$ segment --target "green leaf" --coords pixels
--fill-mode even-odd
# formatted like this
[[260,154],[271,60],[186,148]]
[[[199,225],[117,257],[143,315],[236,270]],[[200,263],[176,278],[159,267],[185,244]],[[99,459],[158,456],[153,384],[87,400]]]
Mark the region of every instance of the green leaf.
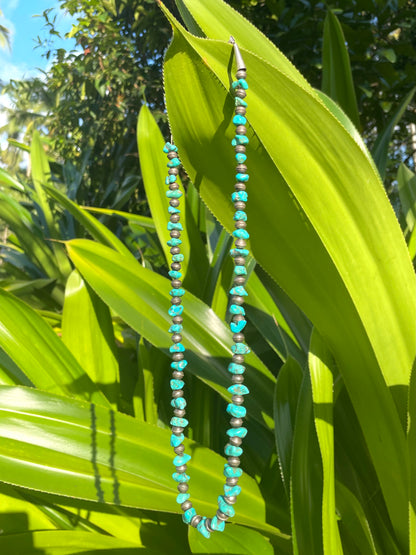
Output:
[[[2,439],[0,458],[3,482],[51,494],[113,505],[178,513],[180,509],[175,501],[177,490],[171,476],[174,469],[172,462],[172,449],[169,444],[170,430],[162,429],[99,406],[20,387],[0,386],[0,435]],[[197,509],[214,515],[218,507],[215,492],[221,493],[223,484],[222,472],[224,459],[210,450],[185,439],[186,452],[192,454],[192,462],[187,466],[192,478],[192,496]],[[239,500],[236,521],[277,536],[286,537],[265,521],[266,508],[255,480],[244,474],[241,479],[242,493]]]
[[0,184],[5,185],[10,188],[21,193],[25,193],[25,188],[21,183],[8,173],[5,169],[1,168],[0,169]]
[[313,402],[314,419],[322,461],[323,475],[322,510],[322,530],[324,554],[331,555],[342,555],[343,551],[341,544],[337,522],[335,499],[335,472],[334,449],[333,404],[333,388],[334,380],[333,371],[334,361],[325,343],[316,330],[314,330],[311,337],[309,360],[309,368],[311,379]]
[[405,218],[406,223],[409,230],[412,231],[416,223],[416,175],[402,163],[399,168],[397,176],[399,196],[400,196],[401,208],[403,214]]
[[408,420],[407,441],[410,466],[409,495],[409,553],[416,552],[416,459],[415,455],[416,449],[416,360],[415,362],[412,373],[409,390],[408,411]]
[[108,308],[95,293],[85,283],[75,269],[69,276],[66,287],[62,321],[62,340],[69,350],[91,379],[106,396],[112,404],[116,404],[118,399],[118,364],[111,316]]
[[[205,553],[214,554],[232,554],[251,555],[255,553],[257,555],[274,555],[273,547],[268,540],[258,532],[241,526],[227,524],[224,531],[220,533],[213,533],[208,541],[195,529],[189,526],[189,543],[192,553],[199,554]],[[291,551],[282,551],[280,553],[288,553]],[[288,548],[287,541],[285,547]]]
[[134,223],[147,229],[155,230],[155,224],[152,218],[135,214],[131,214],[127,212],[112,209],[108,209],[95,207],[91,207],[83,206],[82,209],[88,212],[90,212],[112,216],[115,216],[123,218],[132,223]]
[[323,92],[336,101],[339,105],[346,113],[357,128],[360,129],[360,123],[357,102],[354,87],[349,56],[344,35],[340,24],[334,13],[329,8],[324,23],[322,73],[322,88]]

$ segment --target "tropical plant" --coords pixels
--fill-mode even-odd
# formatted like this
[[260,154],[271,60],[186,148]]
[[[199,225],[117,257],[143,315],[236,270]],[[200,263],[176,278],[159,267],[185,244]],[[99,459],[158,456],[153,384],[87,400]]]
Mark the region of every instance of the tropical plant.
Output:
[[[235,523],[208,540],[179,524],[169,438],[168,282],[163,264],[154,269],[145,255],[140,263],[119,238],[66,195],[46,176],[36,182],[38,198],[48,195],[69,212],[90,237],[64,238],[73,269],[65,283],[63,308],[52,328],[37,311],[4,289],[0,290],[0,418],[2,485],[0,546],[9,553],[232,553],[408,555],[416,550],[415,365],[416,339],[414,271],[409,254],[415,243],[415,177],[402,167],[399,173],[402,231],[384,191],[377,167],[350,119],[331,98],[314,90],[272,43],[221,0],[178,0],[178,6],[190,33],[159,3],[175,32],[164,65],[166,103],[172,132],[188,176],[182,189],[187,200],[182,214],[185,263],[184,342],[189,354],[188,390],[190,427],[185,449],[193,455],[190,471],[193,503],[202,514],[214,514],[222,483],[222,453],[228,379],[226,368],[232,337],[224,321],[233,266],[227,256],[232,228],[232,104],[230,90],[232,50],[227,41],[230,33],[236,38],[249,70],[249,226],[251,242],[247,341],[253,350],[247,358],[249,432],[242,461],[245,470]],[[155,235],[141,236],[167,257],[164,141],[147,105],[142,107],[137,130],[141,167]],[[328,56],[324,70],[330,82],[350,80],[345,47],[335,17],[328,15],[326,41],[339,51],[341,64]],[[343,106],[347,111],[353,100],[350,95]],[[382,146],[379,166],[388,151]]]

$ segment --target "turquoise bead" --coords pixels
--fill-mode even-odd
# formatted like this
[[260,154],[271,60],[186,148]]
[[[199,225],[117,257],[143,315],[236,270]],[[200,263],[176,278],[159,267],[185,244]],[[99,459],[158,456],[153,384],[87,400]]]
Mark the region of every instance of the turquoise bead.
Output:
[[234,248],[230,250],[230,255],[233,257],[241,256],[243,257],[247,257],[249,254],[249,250],[247,249]]
[[247,216],[246,212],[239,210],[240,211],[236,211],[233,218],[235,220],[247,221]]
[[172,353],[182,352],[185,352],[185,348],[182,343],[177,343],[173,345],[169,348],[169,351]]
[[240,164],[241,164],[245,162],[247,158],[246,154],[242,153],[238,153],[235,155],[236,161]]
[[233,403],[229,403],[227,407],[227,413],[237,418],[244,418],[246,415],[246,408],[240,405],[234,405]]
[[248,239],[250,236],[248,232],[244,229],[237,229],[233,232],[233,236],[236,238],[244,239]]
[[236,265],[234,268],[234,273],[237,275],[247,275],[247,271],[245,267],[246,266],[242,266]]
[[170,290],[170,295],[172,296],[176,296],[180,297],[184,295],[185,294],[185,290],[182,288],[177,288],[179,289],[173,288],[175,289]]
[[168,198],[172,198],[177,199],[181,197],[182,196],[182,192],[179,190],[168,190],[167,192],[166,190],[166,195]]
[[238,437],[242,438],[246,437],[247,433],[247,429],[244,427],[241,427],[237,428],[231,428],[226,431],[228,432],[226,432],[229,437]]
[[233,486],[229,486],[225,484],[224,487],[224,492],[226,497],[231,496],[238,496],[241,492],[241,487],[237,485]]
[[226,463],[224,467],[224,475],[227,477],[237,477],[237,478],[241,477],[243,473],[242,469],[237,467],[233,467]]
[[170,440],[170,444],[172,447],[176,447],[180,445],[183,442],[184,438],[184,434],[182,433],[178,435],[174,434],[172,434]]
[[174,361],[170,363],[171,368],[175,370],[182,371],[185,369],[188,363],[186,360],[182,360],[180,361]]
[[188,482],[190,480],[190,476],[185,473],[180,473],[176,472],[172,474],[172,478],[177,482],[180,483]]
[[223,496],[219,496],[218,499],[218,506],[221,512],[222,512],[227,515],[227,516],[232,517],[235,515],[235,511],[234,507],[226,502]]
[[237,363],[231,362],[228,367],[228,371],[233,374],[243,374],[245,371],[245,366],[242,365]]
[[244,116],[240,115],[235,115],[232,120],[235,125],[244,125],[247,123],[247,119]]
[[206,519],[206,517],[202,517],[201,521],[199,522],[197,526],[197,530],[206,538],[210,538],[210,533],[206,527],[205,523]]
[[168,153],[174,151],[172,152],[177,152],[177,146],[174,145],[168,142],[164,145],[163,152]]
[[177,167],[181,165],[179,158],[174,158],[167,163],[167,167],[172,168]]
[[183,227],[181,223],[180,222],[174,223],[169,221],[167,225],[167,228],[169,231],[174,230],[183,230]]
[[178,238],[173,238],[169,240],[168,239],[167,244],[168,246],[173,247],[178,246],[182,244],[182,240]]
[[180,213],[180,210],[177,208],[170,206],[168,207],[168,211],[171,215],[172,214]]
[[249,394],[249,389],[243,384],[234,384],[229,387],[228,388],[227,390],[234,395],[244,395]]
[[172,270],[171,269],[168,273],[171,278],[174,279],[180,279],[182,277],[182,273],[178,271]]
[[230,294],[233,295],[244,296],[248,296],[248,294],[245,289],[244,286],[235,286],[230,290]]
[[245,310],[242,306],[231,304],[229,308],[229,312],[232,314],[240,314],[244,316],[245,314]]
[[234,354],[247,354],[251,352],[248,346],[243,343],[237,343],[233,345],[232,345],[231,349]]
[[243,453],[243,449],[240,447],[239,447],[232,445],[226,445],[224,449],[224,453],[228,456],[234,457],[238,457]]
[[168,331],[170,332],[168,333],[179,333],[183,330],[183,326],[180,324],[174,324],[172,325],[171,325]]
[[183,522],[187,524],[190,524],[191,521],[194,516],[196,516],[196,511],[193,507],[187,510],[186,510],[182,516]]
[[177,176],[175,175],[168,175],[165,180],[165,184],[168,185],[175,182],[177,178]]
[[187,405],[186,400],[182,397],[178,397],[180,398],[175,398],[171,400],[171,405],[174,409],[175,408],[183,410],[186,406]]
[[248,195],[246,191],[240,191],[232,193],[231,197],[233,202],[240,201],[247,202],[248,198]]
[[237,80],[232,83],[232,88],[234,89],[238,88],[242,88],[245,90],[249,89],[248,88],[248,85],[245,79],[242,78]]
[[176,254],[172,256],[172,261],[175,262],[182,262],[184,259],[184,255],[182,254]]
[[172,417],[170,421],[170,425],[172,426],[181,427],[186,427],[188,424],[189,423],[187,419],[183,418],[176,417]]
[[169,315],[173,317],[174,316],[181,315],[183,311],[183,306],[181,305],[173,305],[169,308],[168,313]]
[[239,135],[237,134],[231,142],[232,146],[243,145],[245,145],[249,143],[249,140],[247,136],[245,135]]
[[172,390],[181,390],[184,386],[185,385],[183,380],[173,379],[171,379],[170,382],[170,386]]
[[191,460],[191,456],[187,454],[182,454],[184,455],[178,455],[174,458],[173,463],[175,467],[181,466],[185,464],[190,460]]
[[179,504],[181,504],[190,498],[190,494],[188,493],[181,493],[177,495],[176,502]]
[[225,521],[219,520],[216,514],[214,517],[212,517],[210,525],[211,529],[215,531],[220,531],[220,532],[224,531],[225,527]]
[[230,324],[230,328],[233,333],[239,333],[243,330],[247,323],[247,321],[245,320],[241,320],[237,322],[231,322]]
[[246,101],[238,97],[235,97],[235,106],[242,106],[247,107],[248,105]]
[[237,172],[236,176],[235,176],[237,181],[243,182],[247,182],[249,180],[249,176],[248,174],[238,173]]

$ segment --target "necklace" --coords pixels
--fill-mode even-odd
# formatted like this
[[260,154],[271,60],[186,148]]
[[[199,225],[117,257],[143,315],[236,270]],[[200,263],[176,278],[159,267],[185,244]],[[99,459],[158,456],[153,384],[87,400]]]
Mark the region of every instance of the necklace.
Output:
[[249,252],[246,248],[246,241],[249,237],[246,227],[247,217],[245,210],[247,198],[246,185],[248,179],[245,150],[249,141],[246,135],[246,91],[248,87],[246,80],[246,68],[238,47],[233,37],[229,41],[233,46],[237,68],[236,79],[232,84],[235,96],[235,114],[232,121],[236,128],[232,144],[235,148],[235,157],[237,162],[235,191],[230,195],[235,208],[234,219],[236,229],[233,233],[236,242],[230,252],[235,261],[233,285],[230,291],[230,301],[229,312],[231,316],[230,328],[233,333],[232,360],[228,367],[232,383],[228,390],[233,396],[227,407],[227,413],[231,416],[230,423],[231,427],[227,430],[228,442],[223,450],[228,458],[224,468],[225,481],[224,494],[218,497],[218,512],[211,518],[198,515],[190,500],[188,481],[187,464],[192,457],[184,452],[184,430],[188,423],[185,414],[186,401],[184,397],[184,371],[188,363],[185,357],[185,348],[182,343],[183,313],[182,297],[185,293],[182,284],[181,263],[185,257],[180,252],[182,224],[180,222],[180,199],[182,195],[177,182],[177,177],[181,163],[178,156],[178,148],[173,144],[167,142],[163,150],[168,156],[168,175],[165,181],[169,188],[165,195],[169,198],[169,208],[170,220],[167,226],[171,237],[168,243],[172,256],[171,269],[168,273],[172,279],[171,306],[168,312],[172,319],[172,324],[169,329],[173,343],[169,350],[172,355],[171,367],[173,371],[171,380],[173,416],[170,422],[172,427],[171,444],[176,455],[173,461],[176,470],[172,476],[177,483],[178,494],[176,499],[183,512],[182,518],[185,523],[194,527],[205,537],[209,539],[211,531],[224,531],[226,519],[235,515],[234,505],[241,490],[238,480],[242,473],[239,456],[244,452],[241,447],[242,439],[247,435],[247,429],[242,426],[246,411],[243,405],[244,396],[250,392],[244,384],[244,355],[250,352],[242,332],[246,324],[245,311],[242,305],[247,294],[244,286],[247,274],[245,262]]

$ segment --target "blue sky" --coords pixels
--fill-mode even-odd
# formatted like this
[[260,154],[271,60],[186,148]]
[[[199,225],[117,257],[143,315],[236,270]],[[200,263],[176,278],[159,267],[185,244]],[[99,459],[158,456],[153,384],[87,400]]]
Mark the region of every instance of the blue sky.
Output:
[[[0,80],[6,82],[10,79],[17,79],[40,74],[36,68],[46,69],[48,62],[42,55],[42,48],[35,48],[38,35],[43,39],[48,38],[48,33],[44,26],[44,17],[32,17],[42,14],[44,10],[52,7],[57,8],[60,3],[56,0],[0,0],[0,9],[3,13],[0,23],[10,29],[12,46],[11,52],[0,50]],[[62,10],[58,10],[57,29],[63,35],[70,30],[74,18]],[[58,47],[72,48],[75,42],[69,39],[62,41],[57,40],[54,44]]]

